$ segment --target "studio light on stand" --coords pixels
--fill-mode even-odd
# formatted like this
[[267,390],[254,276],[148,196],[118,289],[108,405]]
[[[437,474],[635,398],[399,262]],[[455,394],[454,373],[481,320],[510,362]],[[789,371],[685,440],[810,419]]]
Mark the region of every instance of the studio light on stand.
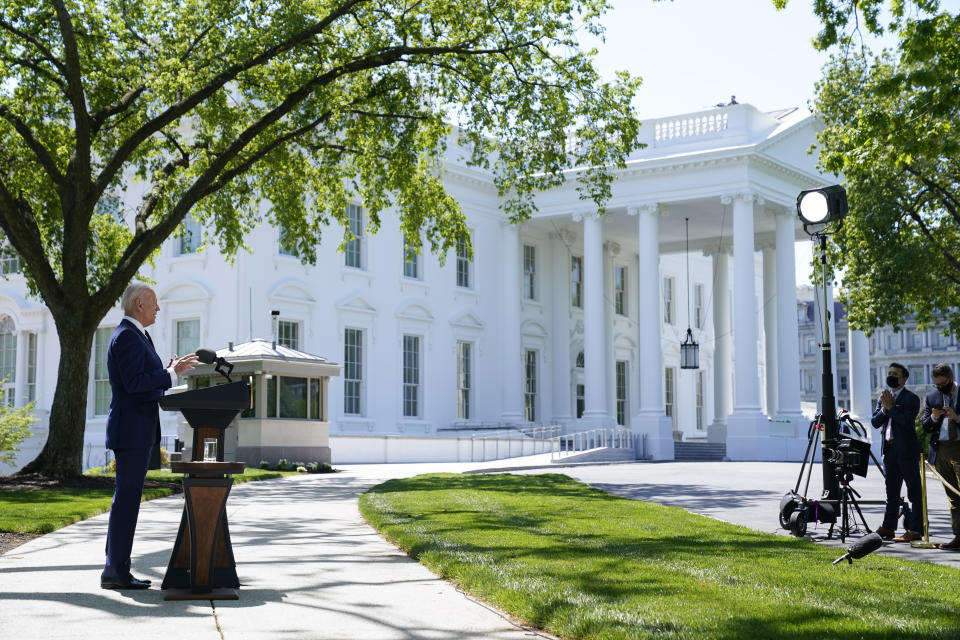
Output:
[[839,427],[836,410],[829,326],[830,310],[827,305],[826,283],[827,279],[827,228],[830,223],[841,220],[848,211],[846,192],[840,184],[801,191],[797,198],[797,212],[806,233],[819,241],[821,273],[821,287],[823,294],[823,307],[822,375],[821,418],[823,426],[822,455],[822,464],[824,488],[824,499],[835,500],[839,498],[839,484],[834,463],[829,461],[830,455],[828,450],[833,450],[839,440]]
[[689,218],[685,218],[686,228],[686,276],[688,323],[688,328],[686,333],[686,337],[680,346],[681,352],[681,369],[699,369],[699,345],[694,339],[690,323],[690,304],[689,249]]

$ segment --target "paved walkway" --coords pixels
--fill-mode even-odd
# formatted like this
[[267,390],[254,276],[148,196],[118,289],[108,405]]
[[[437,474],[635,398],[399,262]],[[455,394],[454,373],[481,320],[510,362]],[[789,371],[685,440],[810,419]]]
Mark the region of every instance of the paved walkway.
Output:
[[[240,601],[164,602],[160,590],[116,592],[99,589],[99,582],[107,520],[105,514],[48,534],[0,556],[0,640],[35,640],[92,637],[100,639],[163,638],[226,640],[293,639],[526,639],[540,635],[516,626],[503,616],[470,599],[404,555],[363,522],[357,509],[357,497],[366,489],[386,479],[436,471],[462,472],[494,466],[475,464],[347,466],[343,472],[234,486],[228,505],[230,527],[242,585]],[[781,493],[794,485],[798,465],[778,463],[637,463],[516,471],[520,473],[561,472],[617,494],[675,505],[765,531],[777,531],[777,506]],[[182,508],[181,495],[143,504],[133,556],[135,575],[161,582]],[[931,483],[933,535],[946,540],[949,528],[942,488]],[[906,545],[885,545],[883,552],[960,565],[960,554],[909,549]],[[854,482],[865,498],[883,494],[879,477]],[[868,522],[876,525],[878,508],[869,507]],[[498,466],[522,466],[513,461]]]

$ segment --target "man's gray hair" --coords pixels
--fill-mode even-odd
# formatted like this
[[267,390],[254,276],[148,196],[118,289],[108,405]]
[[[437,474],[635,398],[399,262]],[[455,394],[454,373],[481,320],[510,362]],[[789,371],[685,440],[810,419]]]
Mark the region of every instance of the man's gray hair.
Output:
[[121,302],[121,306],[126,316],[130,315],[135,308],[135,303],[143,294],[146,291],[152,290],[152,287],[142,282],[134,282],[127,287],[122,295]]

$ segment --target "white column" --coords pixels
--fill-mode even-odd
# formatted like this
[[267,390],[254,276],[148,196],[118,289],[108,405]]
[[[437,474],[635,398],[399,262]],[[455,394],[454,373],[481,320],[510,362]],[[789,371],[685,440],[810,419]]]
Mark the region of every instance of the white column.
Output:
[[606,331],[604,290],[602,222],[598,214],[588,213],[583,216],[584,244],[584,343],[585,407],[583,419],[588,427],[608,426],[610,420],[606,408]]
[[765,403],[764,411],[770,418],[777,414],[778,403],[777,368],[777,342],[778,338],[776,294],[777,290],[776,271],[776,250],[772,243],[765,243],[762,248],[763,264],[763,290],[764,350],[765,373],[764,396]]
[[27,357],[27,332],[19,329],[16,334],[17,338],[14,387],[15,403],[15,407],[20,407],[27,403],[26,399]]
[[[848,347],[849,359],[849,383],[851,403],[851,413],[863,420],[869,420],[872,415],[872,398],[869,341],[867,337],[863,332],[849,329]],[[867,430],[873,433],[873,428]]]
[[638,316],[639,376],[640,408],[631,423],[632,431],[646,435],[647,453],[657,460],[672,460],[674,456],[672,422],[665,414],[663,393],[661,339],[662,335],[660,290],[658,209],[657,205],[642,205],[628,208],[628,214],[638,216]]
[[712,257],[713,284],[712,293],[714,340],[714,369],[713,373],[714,389],[714,421],[708,428],[708,442],[726,442],[726,424],[728,416],[732,410],[732,396],[731,373],[732,369],[731,350],[732,341],[729,281],[730,259],[730,247],[721,247],[708,250],[703,253]]
[[572,421],[571,408],[570,328],[570,283],[571,255],[569,249],[575,239],[574,234],[567,230],[562,230],[553,236],[553,302],[552,311],[553,321],[552,325],[553,377],[553,414],[552,423],[566,425]]
[[[782,210],[776,214],[777,322],[778,343],[777,364],[778,393],[777,397],[778,407],[777,416],[781,419],[790,419],[795,426],[803,422],[800,404],[800,378],[795,258],[795,216],[791,210]],[[806,437],[806,432],[795,431],[795,436]]]
[[516,224],[505,221],[502,225],[502,241],[503,245],[501,278],[501,330],[500,334],[502,365],[502,400],[501,421],[505,423],[518,423],[523,421],[523,362],[520,335],[520,313],[521,283],[522,277],[520,261],[519,230]]
[[733,264],[734,348],[735,352],[734,373],[734,409],[728,421],[727,442],[727,455],[733,460],[769,459],[770,454],[766,442],[769,429],[766,418],[760,411],[758,361],[758,345],[755,259],[754,203],[757,197],[750,193],[742,193],[733,198]]
[[608,240],[604,245],[604,268],[603,275],[604,279],[605,339],[605,360],[607,367],[605,371],[606,387],[606,408],[608,414],[615,423],[616,420],[616,388],[614,340],[614,322],[615,318],[614,301],[614,281],[613,277],[614,259],[620,253],[620,244]]

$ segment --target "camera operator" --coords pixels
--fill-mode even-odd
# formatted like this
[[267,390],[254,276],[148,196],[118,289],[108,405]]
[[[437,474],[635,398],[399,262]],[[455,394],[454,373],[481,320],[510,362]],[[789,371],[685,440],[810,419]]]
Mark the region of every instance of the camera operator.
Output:
[[[960,424],[958,424],[958,387],[954,380],[953,373],[949,365],[941,363],[934,366],[931,372],[932,381],[937,387],[926,396],[922,422],[925,431],[932,434],[929,457],[939,474],[955,489],[960,490]],[[939,545],[939,549],[955,551],[960,550],[960,498],[946,487],[945,489],[950,507],[951,522],[954,537],[950,542]]]
[[[892,363],[888,369],[886,382],[888,387],[882,391],[871,421],[874,427],[882,430],[882,452],[886,474],[886,507],[883,523],[876,531],[883,539],[898,542],[908,542],[922,538],[922,492],[919,468],[920,458],[920,447],[915,428],[915,421],[920,409],[919,397],[904,387],[910,374],[906,367],[898,363]],[[903,535],[894,539],[900,505],[900,491],[904,482],[907,487],[907,493],[911,508],[910,522],[904,522],[906,530]]]

